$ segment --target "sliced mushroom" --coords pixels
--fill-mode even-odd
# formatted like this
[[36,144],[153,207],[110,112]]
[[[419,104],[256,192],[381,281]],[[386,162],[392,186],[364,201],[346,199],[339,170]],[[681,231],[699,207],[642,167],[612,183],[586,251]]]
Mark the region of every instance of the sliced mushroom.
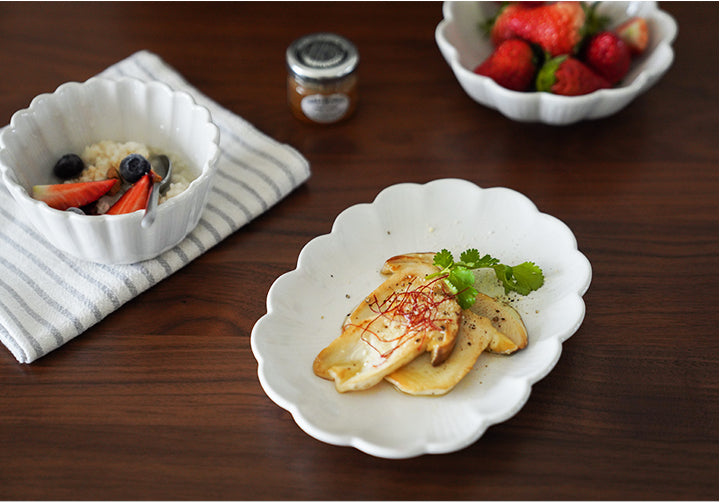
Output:
[[334,380],[337,392],[357,391],[369,388],[375,385],[383,379],[385,375],[406,364],[425,352],[426,343],[420,338],[412,338],[397,345],[395,349],[389,347],[384,356],[379,352],[378,348],[367,343],[364,338],[367,333],[363,326],[352,326],[347,327],[338,338],[337,338],[316,357],[313,366],[314,373],[323,378]]
[[[432,255],[430,261],[409,261],[403,265],[398,267],[396,272],[391,272],[392,276],[371,295],[365,299],[345,321],[345,326],[349,323],[359,324],[366,318],[376,318],[378,314],[377,309],[369,299],[376,298],[376,303],[383,303],[395,292],[403,292],[405,298],[411,297],[414,291],[404,291],[408,289],[420,290],[430,288],[435,293],[434,305],[420,305],[419,310],[425,315],[418,321],[425,321],[426,326],[436,325],[438,329],[429,329],[424,332],[428,337],[426,350],[430,352],[433,364],[440,364],[449,356],[454,346],[458,327],[461,317],[462,310],[442,281],[425,278],[436,272],[437,268],[432,265]],[[450,320],[451,329],[445,329],[444,320]]]
[[428,356],[424,355],[419,357],[385,377],[385,380],[389,382],[402,392],[413,395],[442,395],[447,393],[455,387],[470,371],[478,358],[493,339],[496,331],[489,319],[477,315],[469,311],[464,311],[455,349],[448,359],[440,365],[433,366]]
[[[406,267],[421,264],[429,265],[434,267],[433,262],[435,253],[431,252],[422,252],[420,253],[412,253],[397,255],[390,258],[384,263],[381,273],[388,275],[402,270]],[[438,268],[434,268],[432,273],[437,272]]]
[[519,313],[511,306],[505,303],[481,293],[479,293],[474,304],[469,310],[480,316],[487,317],[496,329],[497,333],[488,347],[488,351],[505,354],[509,354],[519,349],[526,348],[528,341],[526,328]]
[[335,381],[336,389],[340,392],[366,389],[381,381],[387,375],[428,351],[432,364],[441,364],[450,354],[454,346],[462,315],[462,309],[441,282],[425,279],[434,268],[424,264],[416,264],[392,275],[361,303],[345,321],[341,335],[320,352],[314,361],[313,368],[316,375]]
[[[510,354],[527,346],[527,331],[520,315],[512,306],[483,293],[479,293],[474,305],[469,309],[476,314],[489,318],[496,329],[493,339],[486,349],[490,352]],[[439,270],[432,265],[435,253],[428,252],[408,253],[392,257],[385,262],[382,272],[386,274],[395,273],[420,264],[424,264],[432,267],[433,273]]]

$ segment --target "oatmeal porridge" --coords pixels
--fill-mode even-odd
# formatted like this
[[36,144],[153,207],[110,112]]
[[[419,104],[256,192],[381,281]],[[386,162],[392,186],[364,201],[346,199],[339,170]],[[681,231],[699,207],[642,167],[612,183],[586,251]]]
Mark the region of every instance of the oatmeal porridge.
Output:
[[139,142],[119,142],[104,140],[86,147],[80,155],[69,153],[58,159],[53,169],[53,174],[64,182],[57,184],[33,185],[33,197],[47,203],[50,207],[89,215],[110,214],[120,214],[146,208],[153,185],[161,180],[160,176],[152,170],[150,159],[158,155],[166,155],[172,164],[172,172],[169,185],[157,202],[161,204],[183,192],[198,175],[183,156],[173,152],[166,153]]
[[136,142],[117,142],[109,140],[104,140],[84,148],[80,156],[86,166],[80,176],[67,182],[74,182],[93,181],[107,179],[109,170],[112,176],[114,171],[118,172],[122,159],[133,153],[137,153],[148,159],[153,155],[164,153],[170,158],[173,168],[170,187],[166,193],[158,200],[161,203],[177,195],[185,190],[193,179],[197,177],[180,156],[155,150],[142,143]]

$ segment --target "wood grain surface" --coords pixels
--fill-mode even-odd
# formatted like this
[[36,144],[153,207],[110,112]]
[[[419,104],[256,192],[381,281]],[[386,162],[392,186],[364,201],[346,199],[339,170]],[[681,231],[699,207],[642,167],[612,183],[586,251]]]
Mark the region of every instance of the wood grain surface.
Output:
[[[295,146],[311,163],[312,177],[284,201],[175,274],[145,292],[66,345],[32,364],[19,365],[7,350],[0,350],[0,499],[718,499],[718,5],[714,2],[660,3],[678,22],[674,64],[664,78],[621,112],[609,118],[562,127],[514,122],[473,102],[461,89],[435,44],[434,29],[443,16],[440,3],[347,3],[0,2],[0,124],[36,96],[70,80],[84,80],[142,48],[157,53],[202,91],[277,140]],[[328,445],[309,437],[261,389],[250,344],[252,325],[264,314],[267,291],[277,276],[294,268],[301,248],[315,236],[329,232],[335,217],[349,205],[371,201],[384,187],[401,182],[423,182],[446,177],[464,178],[484,187],[506,186],[526,194],[542,211],[560,218],[574,231],[579,247],[593,265],[593,280],[585,299],[588,314],[578,332],[564,344],[563,356],[550,374],[535,385],[527,404],[510,420],[491,427],[476,443],[455,453],[400,460],[381,460],[351,448]],[[317,31],[337,31],[355,42],[360,52],[360,104],[356,115],[346,123],[321,128],[294,120],[285,102],[285,48],[298,36]]]

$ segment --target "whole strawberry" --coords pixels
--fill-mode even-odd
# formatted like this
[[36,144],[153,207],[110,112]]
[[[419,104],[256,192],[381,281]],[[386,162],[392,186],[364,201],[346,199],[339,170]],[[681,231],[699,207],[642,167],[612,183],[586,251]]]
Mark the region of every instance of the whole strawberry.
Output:
[[610,83],[603,77],[598,75],[576,58],[567,55],[563,55],[547,60],[539,72],[536,81],[537,90],[565,96],[575,96],[588,94],[597,90],[611,87]]
[[583,28],[586,21],[586,13],[579,1],[561,1],[532,7],[528,7],[527,2],[519,3],[512,3],[503,7],[495,19],[490,30],[490,36],[492,43],[496,46],[505,40],[513,38],[521,38],[527,41],[538,45],[551,56],[557,56],[563,54],[571,54],[582,39],[584,33]]
[[617,84],[627,73],[629,69],[631,61],[631,56],[630,49],[616,33],[608,31],[603,31],[591,37],[585,47],[583,59],[587,65],[600,75],[604,77],[613,85]]
[[530,90],[537,71],[537,65],[535,55],[530,45],[525,41],[518,39],[510,39],[501,43],[485,61],[475,68],[475,73],[489,77],[501,86],[511,90],[520,91]]

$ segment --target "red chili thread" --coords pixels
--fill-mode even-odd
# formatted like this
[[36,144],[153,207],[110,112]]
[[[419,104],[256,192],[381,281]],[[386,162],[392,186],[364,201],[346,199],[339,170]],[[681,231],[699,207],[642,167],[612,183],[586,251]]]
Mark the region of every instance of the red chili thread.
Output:
[[[442,330],[442,322],[450,322],[450,318],[439,316],[441,304],[454,300],[454,296],[433,291],[437,282],[445,278],[445,276],[441,276],[414,289],[411,288],[416,279],[410,280],[404,290],[391,293],[386,299],[380,302],[375,294],[368,303],[370,310],[377,314],[363,329],[361,339],[376,351],[384,359],[388,358],[396,350],[405,343],[419,336],[423,342],[428,332]],[[389,324],[394,321],[404,325],[405,329],[400,335],[392,338],[386,339],[370,328],[378,321],[385,321]],[[370,342],[372,337],[381,342],[387,343],[396,342],[394,346],[385,352],[381,351]],[[441,299],[436,299],[437,295],[442,295]]]

